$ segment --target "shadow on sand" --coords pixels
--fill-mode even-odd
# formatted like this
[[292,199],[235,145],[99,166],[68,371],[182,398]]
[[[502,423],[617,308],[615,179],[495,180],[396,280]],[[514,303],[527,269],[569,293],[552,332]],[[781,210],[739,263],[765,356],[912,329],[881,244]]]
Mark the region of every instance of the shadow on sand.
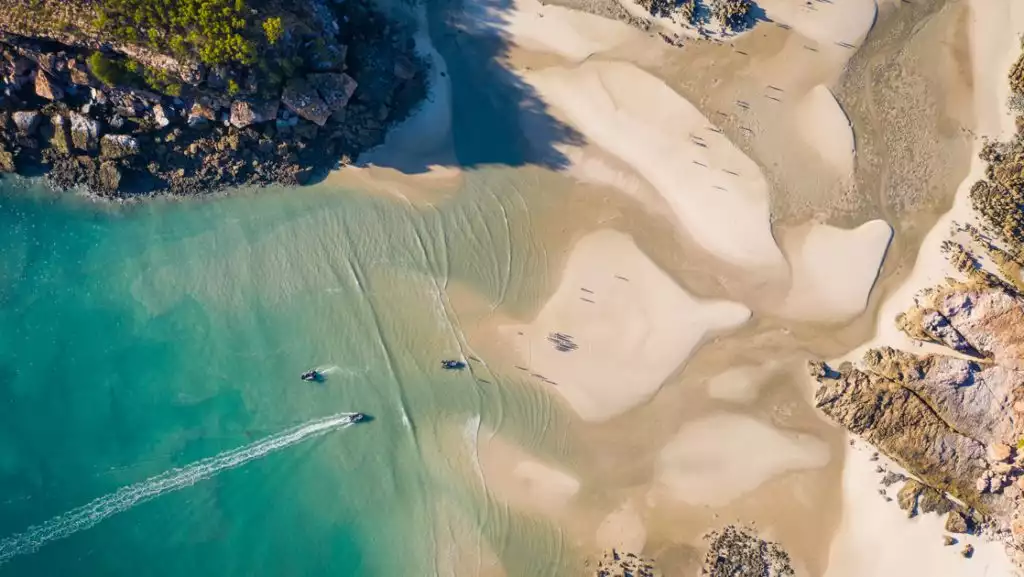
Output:
[[[425,0],[431,40],[447,66],[447,78],[451,86],[451,135],[455,159],[449,163],[467,169],[488,165],[520,166],[530,164],[556,169],[567,167],[568,159],[557,149],[561,145],[579,145],[583,143],[582,135],[554,117],[535,91],[506,62],[512,45],[508,34],[503,30],[511,5],[511,0]],[[399,170],[407,174],[423,173],[438,162],[406,158],[374,159],[372,165]]]

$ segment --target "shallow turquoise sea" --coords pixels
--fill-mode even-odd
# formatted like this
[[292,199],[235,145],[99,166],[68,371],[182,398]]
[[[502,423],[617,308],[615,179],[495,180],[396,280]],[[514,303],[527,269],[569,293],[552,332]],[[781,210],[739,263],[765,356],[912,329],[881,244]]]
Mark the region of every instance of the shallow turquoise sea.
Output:
[[[558,452],[564,423],[545,394],[482,369],[455,375],[439,370],[438,359],[471,352],[449,298],[448,283],[462,283],[494,303],[531,303],[543,291],[546,247],[531,237],[529,209],[521,197],[492,193],[504,183],[470,176],[463,193],[429,207],[327,186],[237,194],[203,201],[154,201],[120,207],[4,183],[0,196],[0,561],[0,576],[190,576],[314,575],[409,576],[438,574],[439,508],[452,509],[496,551],[512,575],[561,575],[572,562],[556,528],[515,515],[492,501],[439,455],[438,432],[480,419],[538,452]],[[348,410],[369,413],[373,422],[294,439],[280,432]],[[313,365],[328,371],[324,384],[302,383],[297,374]]]

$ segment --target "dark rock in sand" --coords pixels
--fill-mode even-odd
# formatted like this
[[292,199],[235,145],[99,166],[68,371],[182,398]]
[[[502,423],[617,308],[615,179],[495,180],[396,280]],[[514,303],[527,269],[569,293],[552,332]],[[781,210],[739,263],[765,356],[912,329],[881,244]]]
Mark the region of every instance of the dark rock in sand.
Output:
[[948,513],[945,523],[945,530],[952,533],[969,533],[971,528],[968,517],[962,511],[954,510]]
[[926,487],[915,479],[909,479],[899,491],[896,500],[899,507],[906,512],[908,517],[914,517],[918,512],[918,498]]
[[899,482],[905,481],[907,479],[906,476],[900,473],[890,471],[886,472],[880,482],[883,485],[887,487]]
[[704,536],[709,543],[709,549],[705,556],[701,572],[701,576],[716,577],[735,577],[740,576],[779,577],[795,575],[789,555],[778,543],[763,540],[750,530],[740,526],[730,525],[720,530],[714,531]]

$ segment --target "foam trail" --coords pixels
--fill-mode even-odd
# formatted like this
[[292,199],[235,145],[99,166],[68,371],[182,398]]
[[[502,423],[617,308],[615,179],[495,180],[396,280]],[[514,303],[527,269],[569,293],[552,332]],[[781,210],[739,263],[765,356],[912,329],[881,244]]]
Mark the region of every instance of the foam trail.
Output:
[[163,494],[184,488],[211,477],[224,470],[237,467],[275,451],[288,447],[306,439],[351,424],[351,413],[342,413],[311,421],[239,448],[224,452],[180,468],[173,469],[135,484],[123,487],[115,492],[98,498],[81,507],[72,510],[0,541],[0,565],[16,556],[34,552],[47,543],[90,528],[110,517]]

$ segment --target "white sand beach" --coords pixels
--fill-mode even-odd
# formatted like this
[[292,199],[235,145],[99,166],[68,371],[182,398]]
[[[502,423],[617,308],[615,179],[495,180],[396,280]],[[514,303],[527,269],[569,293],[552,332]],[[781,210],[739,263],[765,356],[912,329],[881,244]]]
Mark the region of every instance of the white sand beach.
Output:
[[854,169],[855,153],[855,141],[851,123],[832,93],[826,86],[818,84],[803,96],[798,106],[801,113],[797,121],[799,129],[809,145],[820,154],[822,160],[833,168],[839,177],[846,179],[850,177]]
[[827,225],[813,224],[784,231],[780,242],[791,266],[792,282],[789,292],[777,310],[778,315],[793,319],[817,322],[841,322],[850,320],[864,311],[893,233],[891,227],[885,221],[873,220],[854,229],[847,230]]
[[[955,535],[960,542],[957,546],[944,546],[942,538],[944,517],[933,514],[920,515],[908,521],[906,513],[883,499],[877,492],[879,475],[874,470],[879,463],[871,460],[872,449],[851,447],[846,451],[843,476],[843,516],[838,535],[831,546],[828,569],[824,577],[854,577],[892,575],[926,575],[930,577],[1014,576],[1015,571],[1000,543],[988,542],[969,535]],[[972,559],[965,559],[959,554],[967,543],[976,548]],[[895,487],[888,492],[895,496]]]
[[656,502],[662,499],[677,500],[693,505],[723,506],[773,478],[788,472],[824,467],[831,457],[826,445],[810,435],[782,431],[753,418],[737,414],[718,413],[684,425],[670,443],[662,449],[655,474],[655,483],[649,498]]
[[[661,270],[623,233],[601,229],[576,242],[568,259],[559,286],[537,316],[530,323],[502,326],[500,332],[514,350],[526,371],[561,395],[581,418],[588,421],[602,421],[622,413],[648,400],[671,374],[684,364],[689,355],[709,334],[736,327],[747,321],[751,312],[740,304],[723,301],[705,301],[692,297]],[[561,334],[575,349],[560,351],[553,341]]]
[[835,0],[828,2],[807,2],[788,0],[760,0],[758,3],[771,20],[790,26],[802,36],[817,42],[820,49],[836,52],[843,51],[851,51],[844,44],[854,47],[858,46],[872,27],[878,9],[876,0]]
[[469,33],[497,33],[510,35],[518,46],[527,50],[557,55],[571,62],[580,62],[595,54],[608,51],[646,36],[643,32],[621,22],[551,4],[545,4],[537,0],[515,0],[513,9],[511,0],[482,0],[465,5],[465,27]]
[[615,156],[649,181],[665,199],[685,232],[710,253],[728,263],[755,271],[767,277],[785,273],[785,263],[773,239],[769,220],[768,187],[759,167],[730,142],[712,122],[658,78],[629,63],[605,61],[588,61],[574,68],[553,67],[527,74],[526,79],[537,88],[544,99],[553,106],[594,145]]
[[[867,453],[850,448],[847,452],[843,486],[843,522],[833,543],[827,577],[849,577],[880,574],[953,576],[1012,575],[1015,571],[1000,545],[966,538],[977,550],[969,562],[959,555],[960,548],[942,547],[942,518],[931,514],[909,522],[904,513],[875,497],[877,479]],[[1020,52],[1019,36],[1024,32],[1024,5],[1010,1],[971,0],[971,57],[974,73],[974,110],[978,135],[996,139],[1004,139],[1014,131],[1013,119],[1006,107],[1009,91],[1005,74]],[[912,270],[902,285],[882,303],[875,337],[843,358],[859,359],[867,348],[887,345],[911,351],[919,345],[897,330],[892,320],[911,305],[919,291],[942,283],[946,277],[957,276],[941,250],[941,243],[949,237],[953,222],[974,222],[968,194],[970,187],[984,175],[984,163],[976,157],[982,144],[980,139],[975,142],[970,171],[957,191],[953,207],[938,220],[922,242]]]

